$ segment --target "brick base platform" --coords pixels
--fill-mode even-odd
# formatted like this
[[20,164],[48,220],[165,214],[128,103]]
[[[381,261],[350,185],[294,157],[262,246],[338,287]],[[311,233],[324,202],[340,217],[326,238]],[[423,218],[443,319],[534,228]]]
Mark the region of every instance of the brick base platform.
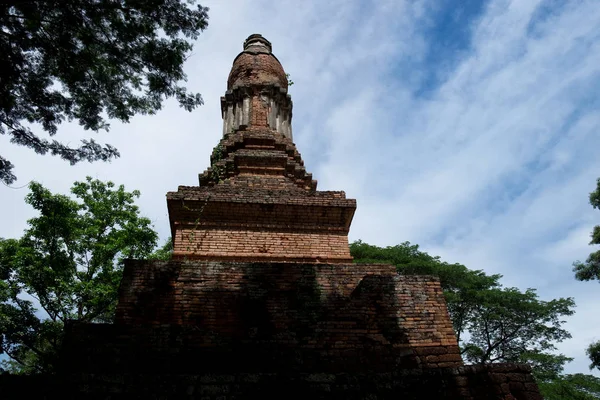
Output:
[[[184,343],[186,351],[194,351],[195,345],[204,350],[240,348],[261,349],[265,354],[290,351],[312,358],[317,357],[340,371],[357,362],[363,369],[407,367],[447,367],[461,365],[457,344],[438,279],[427,276],[398,276],[393,265],[348,264],[234,263],[173,261],[167,262],[128,261],[125,267],[117,311],[115,329],[120,326],[135,330],[134,326],[156,329],[172,324],[183,336],[173,342]],[[84,348],[100,327],[85,325],[90,331],[88,337],[83,331],[77,334]],[[175,333],[145,333],[139,331],[134,336],[159,337],[165,334],[172,338]],[[106,340],[106,334],[98,333],[101,339]],[[369,351],[378,356],[370,357]],[[372,363],[364,363],[373,357]]]
[[146,400],[175,399],[195,400],[200,399],[319,399],[369,399],[374,400],[387,399],[418,400],[429,399],[464,400],[543,400],[527,366],[508,364],[496,364],[487,366],[473,366],[427,370],[413,369],[396,371],[388,373],[280,373],[196,374],[142,374],[138,373],[106,374],[75,373],[63,376],[0,376],[1,395],[3,400],[37,399],[42,400],[58,399],[125,400],[142,399]]
[[276,372],[283,368],[288,371],[388,371],[401,368],[459,367],[462,363],[438,279],[426,276],[398,276],[391,265],[335,264],[248,263],[127,261],[121,286],[115,324],[79,324],[68,327],[63,351],[65,368],[70,371],[108,372],[151,369],[157,371],[199,372],[201,367],[195,360],[201,360],[214,372]]

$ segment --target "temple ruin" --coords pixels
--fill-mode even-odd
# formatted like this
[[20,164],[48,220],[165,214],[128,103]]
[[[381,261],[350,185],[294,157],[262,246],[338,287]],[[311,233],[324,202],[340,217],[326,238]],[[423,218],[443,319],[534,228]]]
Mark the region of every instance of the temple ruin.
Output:
[[427,276],[400,276],[393,265],[352,263],[347,237],[357,203],[340,191],[317,191],[317,183],[306,169],[292,137],[292,104],[285,70],[272,52],[271,43],[260,35],[251,35],[234,61],[221,104],[224,136],[211,154],[211,167],[199,175],[199,186],[182,186],[166,195],[174,248],[172,261],[126,261],[114,324],[72,324],[68,326],[60,375],[45,389],[78,398],[109,399],[234,399],[249,398],[426,399],[542,399],[527,365],[464,366],[438,278]]

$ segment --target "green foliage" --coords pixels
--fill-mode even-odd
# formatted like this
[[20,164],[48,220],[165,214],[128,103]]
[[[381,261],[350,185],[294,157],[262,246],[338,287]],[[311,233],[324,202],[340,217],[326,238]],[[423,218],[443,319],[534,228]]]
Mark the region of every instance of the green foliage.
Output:
[[289,73],[286,73],[286,77],[288,81],[288,86],[291,86],[295,83],[291,80],[290,75]]
[[596,368],[600,370],[600,341],[598,341],[588,345],[590,346],[586,349],[586,353],[589,357],[592,362],[590,365],[590,369]]
[[[0,239],[0,353],[6,353],[12,360],[3,366],[14,372],[26,373],[52,371],[56,363],[56,354],[61,342],[64,323],[68,320],[87,322],[107,322],[112,320],[117,297],[117,290],[122,274],[122,263],[125,258],[146,258],[156,246],[157,236],[149,219],[141,217],[134,200],[139,197],[139,191],[127,192],[123,186],[116,187],[112,182],[105,183],[88,177],[85,182],[75,182],[71,190],[76,200],[63,195],[53,194],[39,183],[32,183],[26,200],[39,214],[28,221],[28,228],[21,239]],[[44,313],[37,310],[38,304]]]
[[156,260],[167,261],[172,258],[173,248],[173,243],[171,238],[168,238],[162,246],[154,251],[154,252],[147,257],[147,259],[152,260]]
[[[180,83],[186,81],[183,64],[192,49],[192,42],[207,25],[208,9],[199,5],[192,9],[195,0],[72,0],[59,3],[47,0],[10,0],[0,3],[0,53],[2,57],[2,71],[0,75],[0,134],[9,134],[13,143],[31,148],[37,153],[57,155],[73,164],[82,161],[106,160],[119,156],[118,150],[109,145],[102,146],[91,139],[82,141],[82,146],[72,148],[55,140],[47,140],[33,133],[29,124],[37,124],[51,136],[57,133],[58,125],[65,120],[75,120],[87,130],[109,129],[105,118],[128,122],[135,114],[153,114],[158,111],[166,98],[175,97],[182,107],[189,111],[202,104],[202,96],[187,91]],[[11,162],[0,156],[0,180],[10,183],[16,180]]]
[[[573,264],[573,269],[576,279],[583,281],[596,280],[600,281],[600,249],[590,254],[585,262],[577,261]],[[600,370],[600,341],[591,344],[586,350],[586,352],[592,362],[590,365],[590,369],[597,368]],[[596,188],[589,196],[589,202],[593,208],[600,210],[600,178],[598,178]],[[600,245],[600,225],[597,225],[592,229],[590,245]]]
[[[595,280],[600,281],[600,250],[592,252],[588,257],[585,263],[577,260],[573,265],[573,270],[575,273],[576,279],[584,281]],[[600,177],[597,181],[597,185],[596,190],[589,194],[589,201],[593,208],[600,209]],[[596,225],[592,230],[590,245],[596,245],[600,244],[600,225]]]
[[211,164],[214,168],[214,164],[222,159],[223,159],[224,150],[221,142],[219,142],[219,144],[214,148],[210,158]]
[[[356,262],[386,262],[395,265],[400,274],[434,275],[438,276],[445,294],[451,319],[460,344],[463,356],[469,361],[478,363],[530,361],[534,365],[544,366],[544,370],[555,369],[562,369],[562,364],[569,359],[563,356],[552,358],[551,353],[555,348],[554,344],[570,337],[569,333],[561,327],[563,322],[560,317],[573,314],[574,301],[570,298],[547,301],[539,300],[533,288],[523,292],[516,288],[505,288],[499,283],[501,275],[486,275],[482,270],[471,270],[460,264],[450,264],[419,250],[418,246],[406,242],[399,245],[382,248],[357,241],[350,245],[351,253]],[[552,368],[551,361],[555,363]]]
[[591,375],[579,374],[562,375],[552,380],[542,381],[538,381],[538,385],[543,398],[547,400],[595,400],[600,399],[600,378]]
[[536,352],[527,352],[520,355],[520,361],[525,362],[532,366],[532,371],[534,376],[538,382],[547,382],[558,379],[562,374],[565,364],[572,361],[572,358],[560,355]]
[[533,373],[543,398],[547,400],[587,400],[600,399],[600,379],[591,375],[579,374],[562,374],[565,363],[572,361],[572,359],[561,355],[546,354],[540,353],[530,353],[522,355],[522,361],[527,362],[533,366]]
[[483,291],[480,297],[480,303],[473,308],[468,318],[467,328],[470,334],[470,340],[464,344],[464,355],[467,360],[477,363],[484,363],[502,361],[520,361],[524,354],[543,354],[549,351],[556,350],[555,344],[571,337],[570,333],[560,327],[565,322],[560,318],[573,314],[574,302],[572,298],[543,301],[538,299],[534,289],[529,289],[523,292],[515,288],[503,288]]

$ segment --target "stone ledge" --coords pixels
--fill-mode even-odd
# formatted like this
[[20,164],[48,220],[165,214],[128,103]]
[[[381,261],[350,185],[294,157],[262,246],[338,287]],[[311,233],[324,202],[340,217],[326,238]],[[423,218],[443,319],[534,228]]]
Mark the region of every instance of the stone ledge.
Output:
[[235,254],[231,254],[214,252],[187,252],[183,251],[179,252],[175,251],[173,254],[173,260],[196,260],[222,262],[234,261],[235,262],[276,262],[304,264],[306,263],[343,264],[352,263],[352,257],[344,256],[337,256],[324,254],[322,255],[298,254],[275,255],[271,254],[249,253],[236,252]]

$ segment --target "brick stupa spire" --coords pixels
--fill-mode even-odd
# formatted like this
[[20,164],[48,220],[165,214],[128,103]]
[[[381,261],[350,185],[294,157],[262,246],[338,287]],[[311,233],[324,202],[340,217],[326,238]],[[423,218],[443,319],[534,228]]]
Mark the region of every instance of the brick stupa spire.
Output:
[[292,140],[292,100],[287,92],[288,86],[286,73],[278,60],[271,52],[271,43],[260,35],[253,34],[246,39],[242,52],[235,58],[227,83],[227,92],[221,99],[223,122],[223,138],[211,154],[211,167],[199,176],[200,187],[180,186],[177,192],[168,193],[167,198],[174,248],[174,257],[201,260],[311,262],[344,263],[351,262],[347,236],[356,207],[356,200],[346,199],[343,191],[316,191],[317,183],[305,169],[300,154]]

